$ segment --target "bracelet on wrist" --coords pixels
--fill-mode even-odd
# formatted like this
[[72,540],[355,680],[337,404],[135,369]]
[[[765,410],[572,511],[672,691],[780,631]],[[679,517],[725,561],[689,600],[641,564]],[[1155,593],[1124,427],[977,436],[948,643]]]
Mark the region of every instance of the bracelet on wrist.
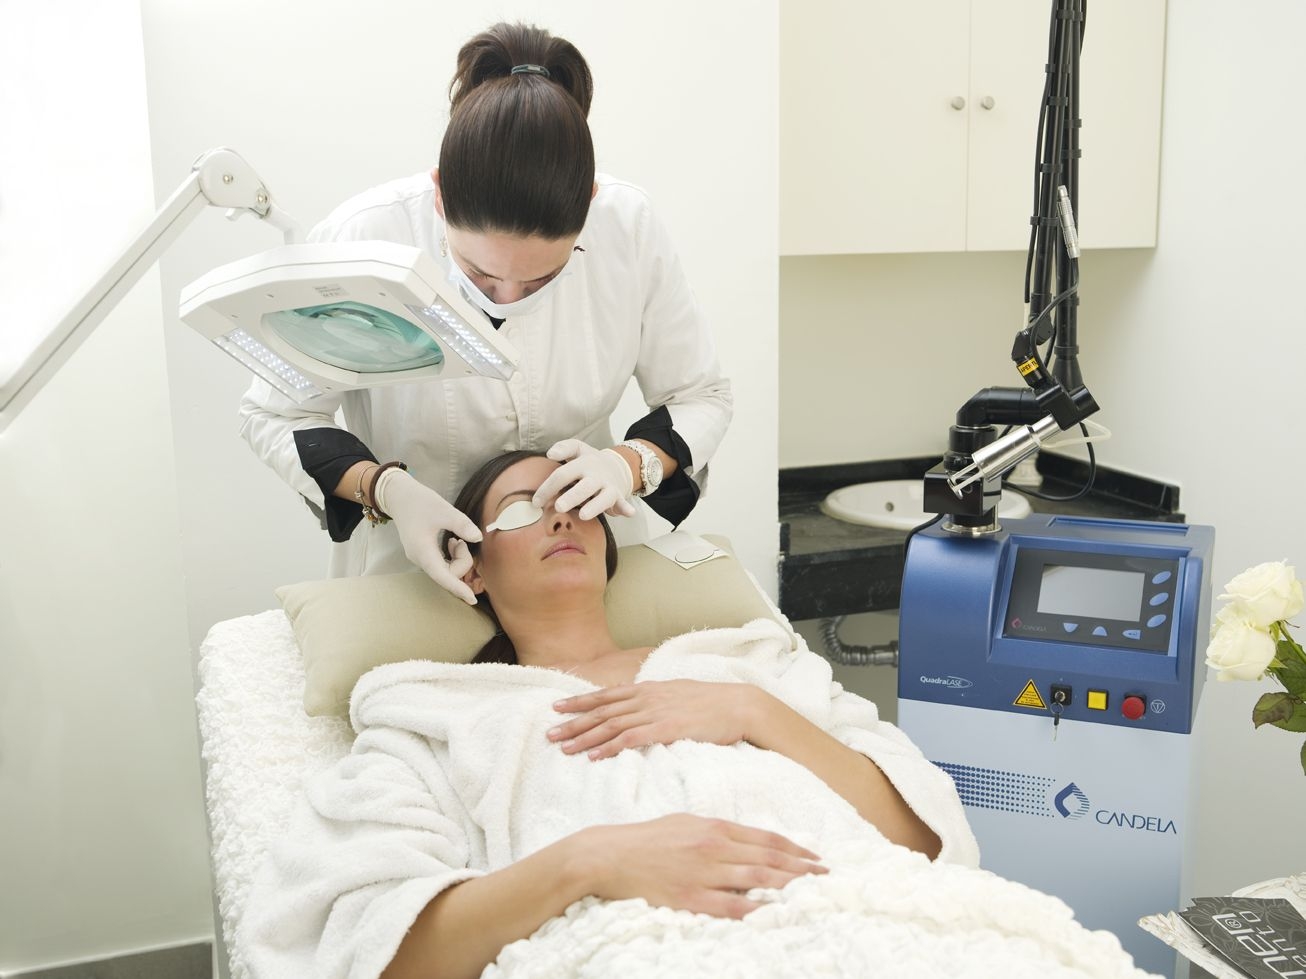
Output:
[[388,471],[394,470],[407,471],[407,464],[396,460],[382,465],[378,466],[372,477],[368,495],[372,502],[370,506],[364,506],[364,513],[373,525],[383,524],[391,521],[391,517],[383,511],[377,496],[377,491],[382,479]]
[[377,485],[382,475],[388,470],[396,468],[407,470],[406,464],[398,461],[384,464],[376,464],[360,472],[358,484],[354,496],[361,506],[363,514],[373,526],[390,522],[391,517],[382,510],[378,504],[376,496]]
[[379,468],[379,464],[365,465],[359,472],[357,485],[353,494],[355,500],[366,509],[368,504],[363,488],[366,477],[371,471]]

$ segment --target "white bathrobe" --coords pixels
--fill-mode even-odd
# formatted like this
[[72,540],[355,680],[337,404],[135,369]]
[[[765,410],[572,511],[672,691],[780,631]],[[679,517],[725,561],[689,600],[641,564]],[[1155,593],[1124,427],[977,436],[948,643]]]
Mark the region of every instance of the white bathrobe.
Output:
[[743,743],[725,746],[686,741],[631,750],[601,761],[564,753],[545,733],[561,720],[552,703],[595,688],[583,679],[554,670],[496,664],[401,663],[374,669],[358,683],[350,718],[358,734],[352,753],[310,785],[306,809],[274,852],[251,893],[238,935],[255,977],[376,977],[390,961],[416,915],[442,890],[467,878],[497,870],[589,825],[643,821],[679,811],[718,817],[784,834],[819,854],[832,873],[798,878],[782,890],[753,892],[771,903],[739,921],[650,906],[642,900],[580,900],[528,938],[508,945],[484,975],[509,979],[534,977],[913,976],[1139,976],[1113,936],[1081,928],[1061,901],[977,869],[978,851],[951,780],[893,726],[879,720],[874,705],[833,683],[829,666],[774,622],[760,619],[741,628],[691,633],[666,642],[647,657],[637,680],[689,679],[756,684],[876,763],[944,844],[937,862],[891,843],[816,776],[783,755]]

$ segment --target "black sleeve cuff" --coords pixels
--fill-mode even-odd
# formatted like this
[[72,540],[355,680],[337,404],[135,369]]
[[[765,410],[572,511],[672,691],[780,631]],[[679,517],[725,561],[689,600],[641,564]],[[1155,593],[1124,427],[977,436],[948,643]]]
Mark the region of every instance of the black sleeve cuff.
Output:
[[333,496],[344,473],[359,461],[378,462],[370,450],[353,434],[337,428],[317,428],[297,431],[293,433],[302,468],[317,484],[321,490],[325,501],[325,512],[310,503],[310,507],[316,514],[334,542],[347,541],[363,517],[361,503]]
[[656,513],[674,526],[678,526],[692,511],[700,494],[700,486],[687,474],[687,469],[692,463],[692,454],[683,439],[674,431],[670,414],[666,407],[662,406],[632,424],[625,434],[626,439],[638,438],[655,445],[677,462],[677,471],[662,482],[657,491],[643,499]]

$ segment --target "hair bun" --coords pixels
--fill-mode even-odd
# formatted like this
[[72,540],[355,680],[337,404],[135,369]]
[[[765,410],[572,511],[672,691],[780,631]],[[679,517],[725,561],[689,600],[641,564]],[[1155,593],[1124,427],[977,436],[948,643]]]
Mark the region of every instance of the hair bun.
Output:
[[575,100],[587,116],[593,97],[592,77],[585,59],[570,42],[552,35],[544,29],[520,23],[510,24],[505,22],[494,25],[467,41],[459,51],[455,73],[450,85],[451,111],[455,112],[473,90],[497,79],[524,76],[531,81],[537,79],[557,84]]

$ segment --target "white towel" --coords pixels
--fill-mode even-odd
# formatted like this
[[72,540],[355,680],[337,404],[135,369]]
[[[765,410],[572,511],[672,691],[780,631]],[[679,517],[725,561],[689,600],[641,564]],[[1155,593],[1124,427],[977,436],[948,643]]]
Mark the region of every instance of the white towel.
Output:
[[745,743],[724,747],[687,741],[628,751],[600,762],[564,754],[545,734],[559,719],[552,702],[594,688],[586,681],[559,671],[492,664],[466,665],[413,662],[380,667],[362,678],[353,696],[351,718],[358,735],[351,755],[312,783],[303,813],[253,888],[236,937],[256,979],[311,976],[374,977],[387,965],[416,915],[441,890],[471,876],[500,868],[588,825],[630,822],[682,811],[718,817],[782,833],[818,852],[832,873],[797,879],[782,891],[763,892],[773,902],[739,922],[649,906],[643,901],[580,900],[528,939],[509,945],[485,975],[509,979],[578,976],[1040,976],[1139,976],[1113,935],[1082,929],[1061,901],[977,869],[978,852],[952,783],[868,702],[833,683],[829,666],[774,622],[759,620],[744,627],[693,633],[663,643],[644,662],[638,680],[691,679],[755,683],[879,765],[911,807],[939,835],[944,847],[938,862],[891,844],[818,778],[783,756]]
[[237,924],[242,918],[249,888],[273,843],[282,836],[303,793],[303,783],[349,753],[354,733],[343,717],[309,717],[303,710],[305,679],[301,655],[289,619],[280,609],[215,623],[201,645],[199,661],[201,684],[197,699],[214,870],[214,882],[232,979],[247,979],[249,974],[240,946],[234,939]]

